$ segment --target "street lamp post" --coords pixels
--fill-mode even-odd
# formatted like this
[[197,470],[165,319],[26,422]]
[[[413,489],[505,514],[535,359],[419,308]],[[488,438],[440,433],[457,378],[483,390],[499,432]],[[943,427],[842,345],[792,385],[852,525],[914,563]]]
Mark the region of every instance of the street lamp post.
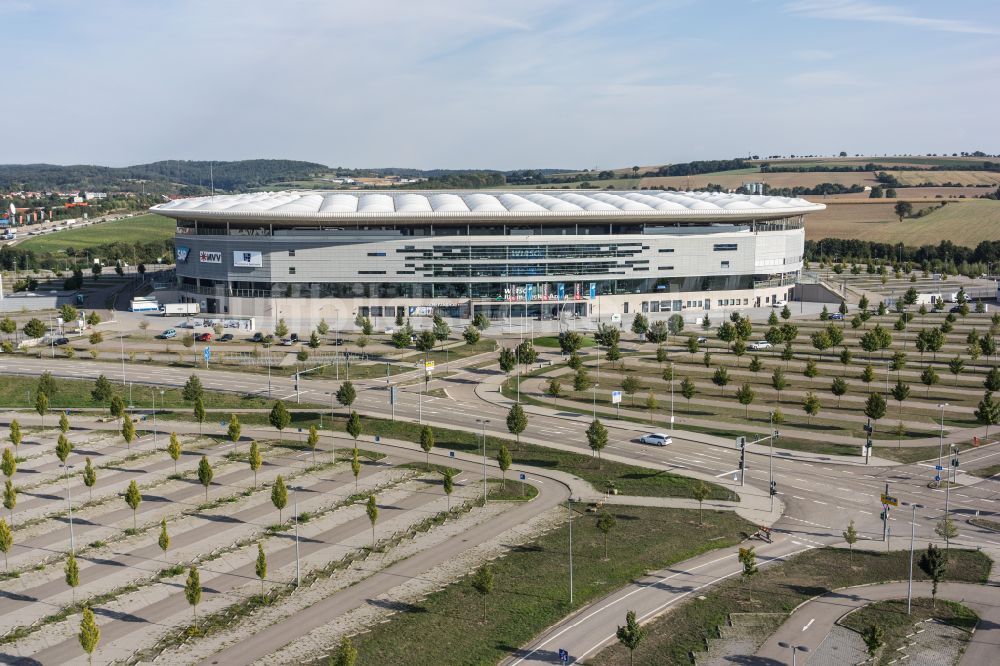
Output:
[[674,362],[671,361],[670,401],[670,432],[673,433],[675,416],[674,418],[674,383],[675,379]]
[[299,531],[298,526],[299,522],[297,508],[297,494],[301,487],[293,487],[293,506],[295,535],[294,533],[295,541],[296,577],[296,588],[301,587],[301,576],[299,552]]
[[68,517],[70,536],[70,550],[71,554],[75,554],[75,544],[73,524],[71,489],[68,472],[74,467],[71,465],[64,465],[67,488]]
[[941,465],[943,449],[943,419],[944,409],[949,406],[948,403],[943,403],[938,405],[940,409],[940,419],[939,442],[939,448],[938,465],[940,468]]
[[123,389],[127,382],[126,377],[125,363],[124,340],[124,333],[120,334],[121,354],[122,375],[123,381]]
[[594,384],[592,388],[593,396],[593,420],[596,421],[596,395],[598,384]]
[[573,603],[573,560],[572,533],[573,515],[571,502],[573,501],[571,497],[567,499],[567,506],[569,518],[569,539],[568,552],[569,574],[569,602],[571,606]]
[[769,443],[769,454],[768,458],[769,468],[769,485],[770,507],[773,512],[774,491],[773,490],[774,485],[773,468],[773,444],[775,432],[773,428],[773,422],[774,412],[772,411],[769,415],[769,426],[770,430]]
[[790,644],[784,641],[779,641],[778,645],[783,648],[791,649],[792,653],[792,666],[796,666],[796,652],[800,651],[804,653],[808,653],[810,651],[808,647],[803,645],[796,645]]
[[915,512],[917,508],[924,508],[920,505],[915,503],[911,505],[911,538],[909,562],[909,573],[907,599],[907,615],[911,614],[912,600],[913,566],[914,556],[915,519]]
[[483,469],[483,501],[485,507],[487,500],[487,469],[486,446],[486,425],[491,421],[488,419],[476,419],[476,422],[482,424]]

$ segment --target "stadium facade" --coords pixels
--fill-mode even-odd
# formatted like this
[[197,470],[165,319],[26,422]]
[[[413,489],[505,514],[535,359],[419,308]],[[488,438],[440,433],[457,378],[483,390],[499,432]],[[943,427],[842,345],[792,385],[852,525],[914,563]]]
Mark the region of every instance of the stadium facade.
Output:
[[470,318],[482,310],[492,319],[505,317],[564,318],[644,312],[654,317],[680,313],[690,320],[715,310],[766,305],[787,298],[802,269],[805,215],[826,207],[797,198],[695,192],[530,190],[520,191],[390,192],[275,192],[182,199],[154,206],[150,211],[176,219],[176,272],[181,299],[200,303],[205,312],[260,317],[264,326],[280,317],[307,329],[323,318],[333,326],[351,322],[357,317],[429,316],[436,311],[448,317]]

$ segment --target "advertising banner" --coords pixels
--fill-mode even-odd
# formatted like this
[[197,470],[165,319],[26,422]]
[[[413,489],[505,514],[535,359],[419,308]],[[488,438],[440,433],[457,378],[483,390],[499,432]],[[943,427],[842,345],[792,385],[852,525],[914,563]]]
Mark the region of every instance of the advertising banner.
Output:
[[526,300],[530,301],[533,300],[534,292],[534,284],[526,284]]
[[262,267],[262,253],[255,251],[233,251],[233,267]]
[[199,252],[199,262],[201,263],[222,264],[222,253],[218,251],[203,251],[205,250]]
[[591,282],[589,286],[589,298],[592,300],[596,299],[596,284],[595,282]]
[[558,300],[565,300],[565,283],[557,283],[557,288]]
[[176,259],[177,263],[183,263],[187,262],[188,257],[190,250],[188,247],[176,246]]

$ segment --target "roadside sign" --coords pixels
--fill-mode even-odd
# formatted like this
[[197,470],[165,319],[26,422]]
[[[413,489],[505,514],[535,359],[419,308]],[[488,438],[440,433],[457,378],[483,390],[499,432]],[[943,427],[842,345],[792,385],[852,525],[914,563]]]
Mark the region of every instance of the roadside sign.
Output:
[[397,401],[397,387],[393,385],[390,389],[390,405],[395,405]]
[[934,478],[934,481],[939,482],[941,481],[941,476],[938,474],[936,474]]
[[435,362],[433,361],[426,361],[424,365],[425,365],[425,372],[430,375],[433,371],[435,367]]
[[953,458],[955,459],[952,459],[951,464],[952,466],[957,468],[959,465],[959,461],[957,458]]
[[453,451],[449,451],[449,457],[454,458],[455,456],[455,452]]
[[622,399],[622,391],[611,391],[611,398],[612,404],[620,404]]
[[211,356],[211,348],[207,346],[206,346],[203,351],[203,356],[205,361],[207,362],[210,360]]
[[944,467],[940,465],[936,465],[935,468],[936,471],[943,471]]
[[380,437],[379,435],[375,435],[374,439],[375,443],[380,443]]
[[881,500],[882,504],[891,506],[898,507],[898,498],[884,494],[881,494]]
[[525,481],[526,479],[526,474],[524,473],[520,473],[519,476],[519,480],[521,481]]

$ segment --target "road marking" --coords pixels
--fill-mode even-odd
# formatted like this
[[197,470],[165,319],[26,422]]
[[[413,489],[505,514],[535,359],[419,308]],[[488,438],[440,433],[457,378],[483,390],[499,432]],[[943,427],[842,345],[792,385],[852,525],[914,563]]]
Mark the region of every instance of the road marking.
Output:
[[802,630],[803,632],[807,630],[814,622],[814,618],[811,618],[807,624],[803,626]]
[[817,500],[811,500],[815,503],[822,505],[828,505],[826,504],[828,503]]
[[729,471],[719,474],[715,475],[715,478],[719,478],[725,476],[738,473],[739,469]]

